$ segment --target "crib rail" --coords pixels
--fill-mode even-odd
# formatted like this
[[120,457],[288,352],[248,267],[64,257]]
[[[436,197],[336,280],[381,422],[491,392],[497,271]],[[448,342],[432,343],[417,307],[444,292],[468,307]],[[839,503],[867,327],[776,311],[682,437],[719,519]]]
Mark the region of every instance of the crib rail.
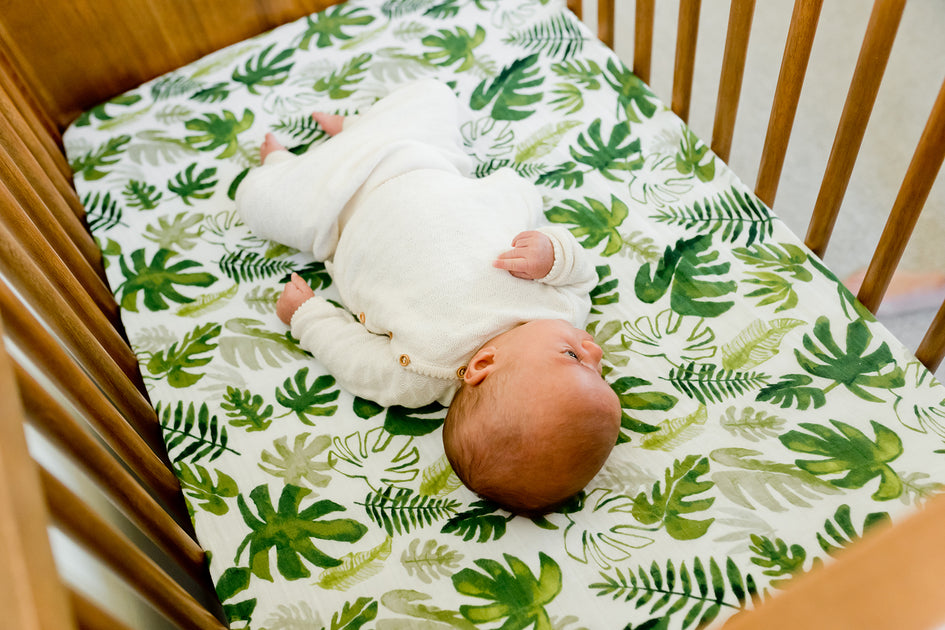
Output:
[[[160,443],[157,417],[149,404],[134,357],[122,335],[117,306],[104,280],[99,250],[84,226],[84,211],[72,185],[59,133],[82,110],[215,49],[336,2],[332,0],[232,0],[224,5],[204,2],[199,13],[185,0],[152,3],[121,0],[73,0],[67,3],[5,3],[0,16],[0,333],[0,553],[0,603],[6,626],[29,629],[131,628],[96,597],[58,576],[46,531],[53,527],[80,545],[171,622],[182,628],[223,629],[199,548],[191,531],[181,493]],[[876,0],[807,236],[808,246],[823,255],[848,183],[903,10],[904,0]],[[778,599],[807,617],[822,622],[816,594],[830,592],[838,629],[843,626],[842,594],[875,558],[909,558],[909,571],[874,572],[863,587],[888,594],[903,574],[935,576],[941,559],[930,553],[906,555],[901,549],[935,549],[937,501],[934,509],[917,516],[918,528],[895,528],[858,553],[861,559],[835,563],[842,573],[815,573]],[[859,296],[873,311],[879,305],[945,155],[945,90],[943,86],[908,170]],[[822,0],[796,0],[755,190],[768,204],[774,201]],[[731,150],[755,0],[732,0],[711,147],[724,160]],[[672,95],[673,110],[685,119],[689,110],[701,1],[681,0]],[[632,67],[639,77],[650,81],[655,0],[636,0]],[[945,304],[916,353],[927,366],[936,368],[945,356]],[[33,459],[27,447],[26,432],[45,448],[55,449],[75,464],[77,480]],[[733,628],[786,627],[778,604],[739,618]],[[615,0],[599,0],[596,7],[598,35],[610,45],[614,44]],[[909,608],[937,619],[945,616],[945,602],[929,596]],[[103,520],[92,507],[104,495],[122,516]],[[884,626],[878,616],[872,627],[909,628],[901,617]],[[568,0],[574,12],[583,13],[581,0]]]

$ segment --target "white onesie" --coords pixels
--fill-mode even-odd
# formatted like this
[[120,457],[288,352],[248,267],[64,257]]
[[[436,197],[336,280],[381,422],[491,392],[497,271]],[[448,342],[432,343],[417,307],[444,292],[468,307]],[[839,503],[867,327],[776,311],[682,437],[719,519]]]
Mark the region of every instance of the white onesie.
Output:
[[[236,206],[245,223],[258,235],[309,252],[327,264],[343,302],[355,317],[319,296],[309,299],[293,314],[291,333],[320,361],[347,391],[383,405],[422,406],[434,401],[448,405],[461,383],[461,369],[485,342],[518,324],[537,319],[562,319],[582,328],[590,308],[589,294],[598,280],[593,266],[567,228],[543,225],[542,200],[537,188],[507,168],[482,179],[471,178],[471,159],[463,152],[458,123],[459,105],[449,87],[428,79],[403,85],[358,117],[347,119],[342,132],[298,157],[284,150],[269,154],[264,165],[252,171],[238,188]],[[492,260],[508,249],[517,233],[536,228],[551,237],[556,259],[550,273],[540,281],[522,280],[492,266]]]

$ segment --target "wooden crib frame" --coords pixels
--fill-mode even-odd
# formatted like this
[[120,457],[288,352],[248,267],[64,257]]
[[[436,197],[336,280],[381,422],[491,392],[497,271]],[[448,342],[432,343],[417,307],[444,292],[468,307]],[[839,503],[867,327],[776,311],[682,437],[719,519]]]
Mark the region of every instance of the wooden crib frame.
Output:
[[[51,3],[5,2],[0,17],[0,323],[6,349],[0,353],[0,605],[6,627],[27,630],[128,628],[102,607],[59,579],[47,533],[50,523],[87,549],[179,628],[224,628],[199,546],[195,543],[178,485],[163,450],[156,414],[149,404],[134,355],[124,340],[116,303],[105,282],[100,252],[84,226],[84,213],[61,148],[61,131],[83,110],[209,52],[335,3],[329,0],[208,0],[198,5],[184,0],[74,0]],[[732,628],[797,628],[803,623],[832,628],[925,628],[945,618],[939,571],[945,560],[937,531],[945,516],[945,502],[938,498],[913,519],[868,538],[833,565],[805,576],[780,596],[729,622]],[[906,0],[876,0],[808,232],[807,245],[823,255],[859,149]],[[945,89],[942,85],[858,297],[873,311],[878,308],[945,156]],[[756,192],[767,204],[773,203],[823,0],[796,0],[757,179]],[[711,147],[724,160],[729,156],[755,0],[732,0]],[[27,423],[66,456],[154,543],[144,552],[29,455],[24,428]],[[700,0],[681,0],[671,107],[685,120],[689,111]],[[649,81],[655,0],[636,0],[633,70]],[[933,370],[945,356],[945,304],[916,353]],[[597,10],[600,39],[613,45],[615,0],[599,0]],[[580,16],[581,0],[568,1]]]

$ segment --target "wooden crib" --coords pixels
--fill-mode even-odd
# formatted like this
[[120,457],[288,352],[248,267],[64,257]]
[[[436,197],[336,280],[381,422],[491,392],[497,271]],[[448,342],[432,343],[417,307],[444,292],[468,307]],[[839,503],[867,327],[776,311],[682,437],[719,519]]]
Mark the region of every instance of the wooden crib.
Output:
[[[330,0],[235,0],[195,4],[183,1],[76,0],[53,3],[6,2],[0,16],[0,244],[0,317],[6,351],[0,354],[0,386],[3,423],[0,444],[0,546],[4,558],[0,594],[5,627],[24,629],[114,629],[131,627],[59,578],[48,536],[50,525],[79,543],[175,625],[182,628],[223,628],[222,618],[160,437],[157,418],[148,401],[134,354],[124,340],[116,302],[104,280],[101,253],[84,225],[84,213],[61,148],[61,131],[81,112],[147,80],[222,47],[333,4]],[[937,536],[945,505],[940,498],[915,518],[862,543],[836,563],[799,581],[785,594],[730,622],[731,628],[862,627],[856,619],[870,618],[869,628],[925,628],[945,618],[939,569],[945,559]],[[906,0],[876,0],[805,242],[814,252],[824,254],[883,74]],[[941,88],[858,296],[874,313],[880,304],[945,156],[945,86]],[[796,0],[757,178],[756,193],[769,205],[773,204],[823,0]],[[729,156],[755,1],[732,0],[711,147],[723,160]],[[98,497],[84,498],[35,461],[26,445],[26,424],[81,471],[87,486],[96,486],[141,533],[129,536],[97,513]],[[689,112],[700,0],[681,0],[671,107],[685,121]],[[636,0],[633,71],[649,81],[655,0]],[[945,308],[943,304],[916,354],[933,371],[945,354]],[[601,0],[596,8],[599,38],[613,45],[615,1]],[[568,2],[580,16],[581,0]],[[824,608],[829,592],[835,601]]]

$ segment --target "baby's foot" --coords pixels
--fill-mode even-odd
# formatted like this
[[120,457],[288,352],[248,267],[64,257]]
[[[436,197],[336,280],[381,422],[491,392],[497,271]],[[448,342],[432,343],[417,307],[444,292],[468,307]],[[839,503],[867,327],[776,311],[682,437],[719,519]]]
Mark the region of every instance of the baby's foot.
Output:
[[273,133],[267,133],[260,149],[260,156],[261,162],[265,162],[268,155],[274,151],[285,150],[285,148],[276,138]]
[[313,120],[330,136],[334,136],[341,132],[344,120],[344,116],[336,114],[332,114],[324,112],[316,112],[312,113]]

